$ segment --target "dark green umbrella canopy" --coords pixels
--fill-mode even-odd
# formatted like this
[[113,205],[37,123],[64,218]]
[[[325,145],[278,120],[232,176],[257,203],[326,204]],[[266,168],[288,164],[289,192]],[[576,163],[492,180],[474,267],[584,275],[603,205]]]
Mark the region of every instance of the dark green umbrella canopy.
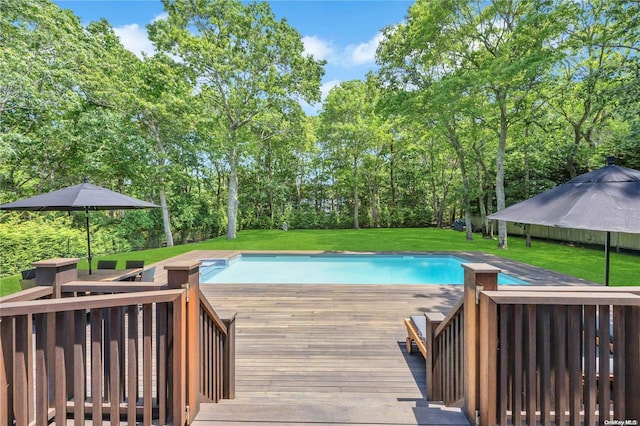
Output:
[[493,214],[488,218],[499,220],[556,227],[603,231],[607,233],[605,283],[608,284],[608,276],[610,232],[640,233],[640,171],[615,165],[612,158],[607,158],[607,166],[579,176],[563,184]]
[[68,187],[14,202],[0,205],[0,210],[29,211],[86,211],[86,223],[89,269],[91,274],[91,255],[88,212],[92,210],[110,210],[156,208],[160,206],[91,184],[85,179],[84,183]]

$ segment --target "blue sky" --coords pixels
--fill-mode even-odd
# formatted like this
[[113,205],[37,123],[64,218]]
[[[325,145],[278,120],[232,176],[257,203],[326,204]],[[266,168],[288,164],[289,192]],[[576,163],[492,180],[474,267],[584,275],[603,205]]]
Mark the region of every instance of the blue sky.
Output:
[[[333,87],[342,81],[363,78],[369,70],[375,69],[375,51],[380,39],[380,31],[386,26],[395,24],[403,20],[412,2],[407,0],[350,1],[338,0],[299,0],[295,1],[281,0],[269,1],[276,18],[285,18],[302,36],[306,51],[317,58],[327,60],[322,84],[323,97]],[[142,51],[150,53],[153,48],[146,35],[146,25],[154,20],[162,17],[164,13],[161,0],[54,0],[60,7],[72,10],[85,23],[104,18],[109,21],[126,47],[138,54]],[[319,106],[314,107],[304,106],[307,113],[314,113]]]

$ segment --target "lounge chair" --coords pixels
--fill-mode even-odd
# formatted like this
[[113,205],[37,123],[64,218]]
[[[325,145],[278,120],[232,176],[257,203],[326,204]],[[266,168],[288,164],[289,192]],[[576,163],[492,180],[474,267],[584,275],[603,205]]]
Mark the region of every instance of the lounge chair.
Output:
[[416,315],[403,320],[407,329],[406,348],[408,353],[411,354],[412,350],[412,342],[414,342],[422,355],[426,358],[427,354],[426,339],[426,317],[423,315]]

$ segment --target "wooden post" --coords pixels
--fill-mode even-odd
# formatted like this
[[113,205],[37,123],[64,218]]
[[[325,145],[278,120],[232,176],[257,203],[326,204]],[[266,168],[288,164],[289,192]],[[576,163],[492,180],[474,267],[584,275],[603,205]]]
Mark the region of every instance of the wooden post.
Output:
[[[54,258],[31,263],[36,269],[36,286],[52,286],[52,298],[59,300],[62,296],[61,285],[68,282],[77,280],[77,263],[81,260],[78,258]],[[72,338],[74,334],[73,324],[69,325],[69,328],[65,330],[65,335],[56,337],[56,332],[61,333],[62,328],[56,326],[56,318],[62,320],[62,316],[51,313],[46,315],[46,348],[40,348],[39,356],[45,357],[40,361],[46,365],[51,365],[66,354],[69,359],[73,342]],[[67,386],[60,388],[53,387],[49,392],[55,389],[54,396],[50,401],[45,401],[43,393],[37,393],[40,397],[39,404],[51,404],[56,397],[58,405],[62,404],[63,399],[67,398]],[[59,374],[49,370],[44,378],[44,386],[61,383],[62,379]],[[64,379],[73,384],[72,369]],[[46,415],[45,409],[42,414]],[[40,387],[41,392],[45,391]]]
[[201,363],[200,358],[200,292],[199,288],[200,278],[199,271],[200,261],[186,261],[182,262],[176,262],[164,267],[168,274],[167,280],[169,288],[183,288],[183,286],[188,285],[187,291],[186,322],[186,347],[188,350],[185,356],[186,362],[186,403],[189,408],[189,416],[186,420],[189,424],[192,422],[199,410],[200,381],[201,377],[200,370]]
[[427,347],[426,364],[426,398],[430,401],[440,401],[443,399],[442,392],[440,361],[440,355],[435,345],[434,337],[435,331],[440,324],[446,317],[441,313],[429,312],[425,313],[426,321],[426,334],[425,338]]
[[464,358],[464,412],[471,424],[476,424],[476,412],[479,408],[479,343],[481,334],[479,326],[479,319],[478,290],[492,291],[498,289],[497,280],[500,269],[485,263],[466,263],[461,265],[464,269],[464,345],[465,349]]
[[497,315],[497,305],[484,294],[480,294],[480,300],[478,321],[482,325],[484,332],[479,335],[479,341],[480,345],[478,354],[480,363],[478,374],[478,383],[482,383],[482,392],[478,393],[479,401],[477,407],[479,411],[479,424],[483,426],[496,424],[497,379],[498,375],[497,362],[497,350],[496,352],[498,338]]
[[68,282],[77,280],[77,263],[81,260],[78,258],[56,258],[32,263],[36,270],[36,286],[53,286],[52,298],[61,298],[61,284]]

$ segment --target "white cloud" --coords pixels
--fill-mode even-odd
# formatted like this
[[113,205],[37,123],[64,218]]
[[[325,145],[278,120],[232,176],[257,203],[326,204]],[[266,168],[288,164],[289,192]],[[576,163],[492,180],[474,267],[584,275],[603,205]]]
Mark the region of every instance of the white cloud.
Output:
[[135,23],[113,28],[114,32],[120,39],[124,47],[132,52],[142,59],[142,52],[152,55],[156,51],[148,36],[146,28],[142,27]]
[[328,94],[332,89],[340,84],[342,80],[332,80],[327,82],[326,82],[321,85],[321,102],[314,104],[310,104],[302,100],[298,100],[304,112],[308,115],[313,116],[318,115]]
[[383,37],[381,33],[377,33],[373,38],[368,41],[355,46],[353,45],[347,47],[346,51],[349,55],[349,63],[356,65],[363,65],[375,62],[375,56],[377,48]]
[[161,20],[167,20],[168,18],[168,13],[166,12],[164,12],[156,16],[152,19],[152,23]]
[[332,80],[322,84],[321,87],[322,100],[323,102],[326,98],[329,92],[335,87],[339,85],[343,81],[339,80]]
[[330,42],[323,40],[316,36],[305,36],[301,39],[304,45],[304,50],[303,54],[308,56],[312,56],[318,60],[326,60],[333,55],[334,50]]
[[367,41],[359,44],[354,44],[346,46],[336,46],[333,42],[322,39],[316,36],[304,36],[302,39],[305,47],[304,54],[311,55],[316,59],[326,60],[328,64],[346,68],[371,64],[375,63],[375,58],[376,50],[383,37],[381,33],[377,33],[374,37]]

